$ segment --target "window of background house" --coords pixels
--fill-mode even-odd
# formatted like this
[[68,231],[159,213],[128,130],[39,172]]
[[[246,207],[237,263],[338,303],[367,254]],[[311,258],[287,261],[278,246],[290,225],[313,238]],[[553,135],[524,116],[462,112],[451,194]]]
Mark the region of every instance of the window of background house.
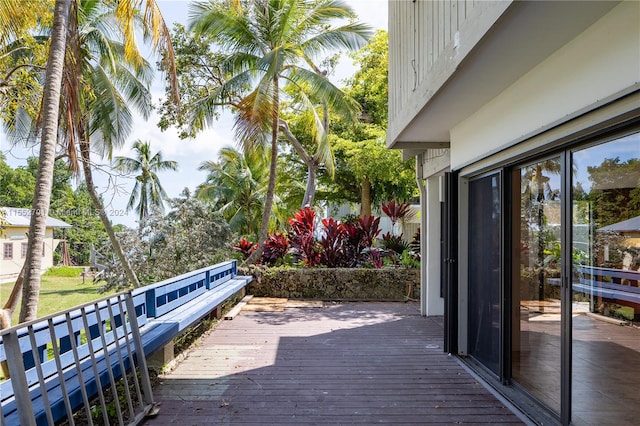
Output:
[[13,243],[4,243],[3,248],[3,259],[13,259]]

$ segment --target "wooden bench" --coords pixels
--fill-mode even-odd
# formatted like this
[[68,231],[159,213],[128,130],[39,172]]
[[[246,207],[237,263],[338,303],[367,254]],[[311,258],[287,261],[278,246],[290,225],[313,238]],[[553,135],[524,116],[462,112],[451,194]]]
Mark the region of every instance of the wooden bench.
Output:
[[[98,394],[98,386],[104,387],[116,380],[136,362],[136,348],[132,347],[131,322],[134,318],[139,329],[142,350],[145,356],[170,343],[175,336],[213,312],[218,312],[221,304],[236,293],[242,292],[252,278],[237,276],[236,261],[230,261],[199,270],[135,290],[130,296],[136,315],[132,316],[127,315],[128,311],[122,304],[123,293],[45,319],[25,327],[18,326],[12,329],[23,361],[25,383],[28,388],[36,424],[46,424],[51,421],[56,422],[66,417],[69,407],[73,412],[84,403],[83,391],[90,398]],[[16,381],[12,379],[0,383],[1,417],[7,425],[20,424],[19,411],[13,388]],[[7,361],[7,352],[15,354],[16,348],[6,349],[4,338],[0,343],[0,361]],[[53,340],[58,347],[59,356],[49,359],[48,352]],[[51,418],[47,418],[46,406],[51,408]],[[46,390],[43,396],[41,382]]]
[[150,354],[170,342],[178,334],[212,313],[219,319],[221,304],[237,293],[241,293],[252,280],[251,276],[236,276],[235,262],[224,262],[213,267],[200,270],[164,281],[145,288],[148,323],[141,331],[145,353]]

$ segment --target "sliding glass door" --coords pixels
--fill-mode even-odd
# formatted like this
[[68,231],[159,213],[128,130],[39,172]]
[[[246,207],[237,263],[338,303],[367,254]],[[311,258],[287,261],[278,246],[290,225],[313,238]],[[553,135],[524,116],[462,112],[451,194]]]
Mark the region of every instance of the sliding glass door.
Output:
[[549,419],[556,418],[564,424],[589,425],[637,425],[640,418],[640,131],[633,132],[558,151],[554,154],[513,165],[468,180],[468,239],[467,262],[468,300],[466,322],[468,354],[484,367],[478,372],[491,374],[515,386],[514,393],[527,395],[545,407],[544,416]]
[[512,189],[511,244],[512,248],[511,281],[512,290],[511,323],[511,352],[512,378],[536,398],[559,414],[561,394],[561,266],[561,156],[556,156],[514,169],[511,175]]
[[612,425],[636,424],[640,418],[640,307],[640,178],[640,132],[601,144],[572,152],[572,194],[571,201],[572,233],[572,330],[571,419],[574,424]]

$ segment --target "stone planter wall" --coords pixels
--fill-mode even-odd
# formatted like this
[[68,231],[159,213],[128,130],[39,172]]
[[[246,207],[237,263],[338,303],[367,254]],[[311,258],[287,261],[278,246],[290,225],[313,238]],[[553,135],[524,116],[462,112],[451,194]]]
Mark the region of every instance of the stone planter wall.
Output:
[[248,293],[260,297],[272,297],[332,300],[372,300],[405,301],[407,297],[414,299],[419,299],[420,278],[418,269],[393,268],[386,269],[342,268],[331,269],[317,268],[288,269],[274,268],[265,268],[253,266],[239,273],[254,276],[254,281],[248,286]]

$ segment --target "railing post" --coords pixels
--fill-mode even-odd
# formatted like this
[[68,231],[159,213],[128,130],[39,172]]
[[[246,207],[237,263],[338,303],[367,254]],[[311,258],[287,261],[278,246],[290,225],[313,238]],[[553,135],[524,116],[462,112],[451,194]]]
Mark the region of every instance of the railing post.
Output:
[[211,289],[211,285],[210,278],[211,269],[208,269],[205,274],[205,278],[206,290],[210,290]]
[[232,277],[236,276],[237,274],[237,260],[233,259],[235,260],[232,260]]
[[17,332],[14,330],[3,335],[3,341],[5,348],[6,360],[10,375],[20,421],[20,424],[24,426],[31,425],[35,426],[36,424],[31,400],[23,362],[23,356],[20,347]]
[[[133,297],[130,291],[125,294],[125,302],[127,309],[127,311],[133,313],[129,315],[129,324],[131,328],[131,335],[132,337],[139,369],[145,401],[148,406],[145,411],[147,412],[152,409],[154,404],[153,393],[148,369],[147,368],[146,359],[135,312],[135,306],[133,301]],[[130,366],[134,375],[135,373],[135,366]]]

